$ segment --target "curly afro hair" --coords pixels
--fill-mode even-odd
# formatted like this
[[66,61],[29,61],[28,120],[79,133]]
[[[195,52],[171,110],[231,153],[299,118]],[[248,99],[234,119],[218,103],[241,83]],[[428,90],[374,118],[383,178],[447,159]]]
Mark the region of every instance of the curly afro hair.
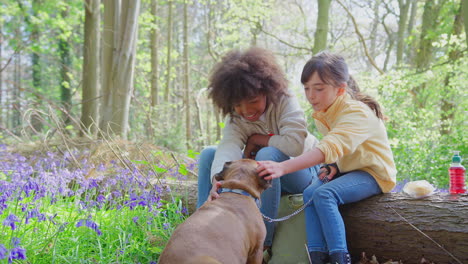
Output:
[[289,95],[287,91],[287,81],[284,73],[276,61],[274,55],[270,52],[264,49],[256,47],[252,47],[244,51],[234,50],[227,53],[213,68],[209,81],[209,96],[213,101],[215,105],[221,109],[223,117],[234,112],[234,106],[243,100],[251,98],[260,95],[266,95],[268,103],[276,104],[279,99],[282,95]]

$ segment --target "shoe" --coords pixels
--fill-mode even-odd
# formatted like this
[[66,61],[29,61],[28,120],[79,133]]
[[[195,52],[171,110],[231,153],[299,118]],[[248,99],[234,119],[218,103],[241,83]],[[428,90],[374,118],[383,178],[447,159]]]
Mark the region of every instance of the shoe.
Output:
[[333,264],[351,264],[351,257],[349,253],[345,252],[335,252],[330,255],[330,263]]
[[323,264],[328,263],[329,256],[328,253],[322,252],[311,251],[310,253],[309,251],[309,258],[312,264]]

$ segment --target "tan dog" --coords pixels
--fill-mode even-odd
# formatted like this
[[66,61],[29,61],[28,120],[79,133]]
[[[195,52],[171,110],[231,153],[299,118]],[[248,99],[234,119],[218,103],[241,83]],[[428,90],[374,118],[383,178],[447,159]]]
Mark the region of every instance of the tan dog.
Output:
[[272,185],[257,175],[256,169],[257,165],[256,161],[249,159],[243,159],[232,162],[227,162],[221,172],[215,176],[217,181],[224,181],[221,187],[224,191],[231,189],[242,190],[251,195],[252,197],[242,194],[230,192],[223,192],[218,199],[206,203],[193,214],[182,224],[176,228],[160,257],[159,264],[211,263],[240,264],[250,263],[262,264],[263,250],[263,245],[266,233],[266,229],[260,212],[254,199],[259,199],[261,192]]

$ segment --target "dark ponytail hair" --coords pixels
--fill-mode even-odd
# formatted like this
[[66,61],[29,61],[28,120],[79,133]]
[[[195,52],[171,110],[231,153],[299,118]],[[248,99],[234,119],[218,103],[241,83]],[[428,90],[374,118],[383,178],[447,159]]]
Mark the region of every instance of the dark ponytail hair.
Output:
[[316,71],[318,75],[323,82],[330,85],[337,86],[343,83],[347,83],[347,91],[354,100],[357,100],[362,102],[369,106],[375,113],[377,117],[383,120],[384,118],[379,104],[375,99],[368,95],[361,92],[359,87],[351,75],[349,74],[347,65],[343,57],[339,55],[326,52],[320,52],[309,60],[304,66],[301,77],[301,83],[305,84]]

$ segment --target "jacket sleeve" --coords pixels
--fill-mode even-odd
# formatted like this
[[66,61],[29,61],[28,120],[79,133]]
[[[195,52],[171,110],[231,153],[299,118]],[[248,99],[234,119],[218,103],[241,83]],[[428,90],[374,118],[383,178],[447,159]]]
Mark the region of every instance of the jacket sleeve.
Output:
[[305,141],[309,134],[307,130],[306,120],[305,119],[304,114],[295,96],[285,97],[285,98],[280,104],[275,112],[277,121],[277,123],[279,134],[272,136],[269,141],[269,145],[277,148],[287,155],[293,157],[298,156],[303,153]]
[[238,160],[242,158],[243,154],[243,149],[247,140],[247,136],[243,130],[238,126],[236,122],[231,122],[231,118],[227,117],[225,120],[225,126],[223,130],[223,135],[219,145],[218,145],[212,165],[211,170],[211,180],[216,173],[220,172],[223,168],[225,162],[230,161]]
[[338,161],[343,156],[354,152],[357,148],[360,145],[370,137],[370,130],[368,113],[367,113],[362,109],[355,107],[344,110],[344,112],[340,114],[334,126],[322,139],[317,146],[325,156],[325,163],[333,163]]

